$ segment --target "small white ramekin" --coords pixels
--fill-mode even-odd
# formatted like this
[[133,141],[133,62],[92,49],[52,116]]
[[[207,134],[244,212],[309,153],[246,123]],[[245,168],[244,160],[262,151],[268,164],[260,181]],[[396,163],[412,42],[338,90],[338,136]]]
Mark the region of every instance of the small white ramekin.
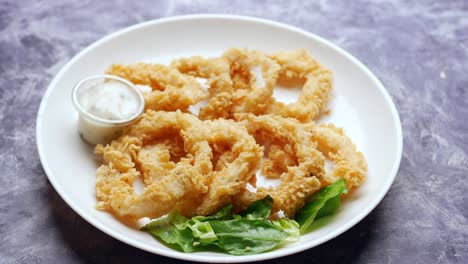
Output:
[[[88,77],[81,80],[74,86],[72,93],[72,99],[74,106],[79,113],[78,126],[78,130],[81,137],[84,141],[92,145],[101,144],[106,144],[118,136],[124,127],[136,121],[141,116],[144,111],[145,103],[143,93],[132,83],[124,79],[117,76],[105,74],[101,74]],[[103,82],[109,79],[123,83],[136,94],[139,101],[139,106],[136,112],[126,119],[118,120],[111,120],[98,117],[86,111],[80,103],[79,96],[82,92],[96,84]]]

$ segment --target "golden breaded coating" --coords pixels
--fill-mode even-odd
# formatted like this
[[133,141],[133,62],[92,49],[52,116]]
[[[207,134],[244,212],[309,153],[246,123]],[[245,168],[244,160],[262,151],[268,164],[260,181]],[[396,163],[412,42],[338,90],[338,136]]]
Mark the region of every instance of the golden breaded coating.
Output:
[[229,74],[230,70],[230,66],[228,61],[223,58],[205,58],[198,56],[192,56],[194,57],[184,58],[178,59],[171,62],[171,67],[174,67],[182,73],[201,78],[207,79],[207,83],[209,86],[209,92],[211,97],[212,97],[219,93],[224,92],[233,93],[232,81]]
[[[222,56],[229,62],[231,69],[231,74],[234,79],[235,91],[233,101],[232,113],[252,113],[257,115],[265,113],[269,107],[272,99],[273,91],[279,73],[280,67],[276,62],[263,53],[255,50],[237,49],[234,48],[226,51]],[[235,81],[244,79],[247,83],[238,84],[240,83]],[[244,78],[235,78],[236,76]]]
[[[199,125],[200,121],[192,115],[179,112],[155,112],[150,110],[135,124],[129,127],[124,133],[125,135],[105,147],[101,145],[96,146],[95,152],[103,156],[103,165],[97,170],[96,179],[96,189],[99,209],[108,210],[123,218],[132,219],[138,219],[142,217],[160,217],[176,207],[179,202],[184,199],[193,199],[207,192],[206,178],[204,174],[211,171],[211,156],[204,150],[192,150],[188,151],[191,155],[179,161],[171,168],[164,170],[164,176],[156,177],[148,176],[143,178],[147,185],[141,194],[134,193],[133,181],[138,177],[142,177],[142,172],[136,169],[136,162],[144,166],[143,174],[148,173],[150,164],[145,164],[145,150],[139,155],[144,147],[150,145],[154,142],[180,132],[192,125]],[[156,164],[160,164],[160,160],[156,160]],[[143,165],[140,159],[143,155]],[[193,144],[200,144],[199,141]]]
[[284,141],[291,144],[297,158],[297,165],[287,167],[287,171],[281,174],[281,185],[274,187],[258,187],[255,193],[244,190],[237,198],[236,205],[243,209],[251,203],[268,195],[272,197],[274,201],[273,206],[273,212],[282,211],[288,216],[293,216],[296,210],[304,205],[306,198],[321,188],[321,184],[318,178],[322,177],[324,172],[324,157],[316,148],[316,144],[312,139],[311,133],[305,129],[297,120],[273,115],[267,115],[257,116],[250,114],[237,114],[236,118],[247,127],[248,131],[256,138],[260,136],[262,140],[268,136],[273,141]]
[[201,108],[199,114],[199,118],[203,120],[214,120],[219,118],[228,119],[232,118],[232,108],[233,94],[226,92],[221,92],[210,98],[210,99],[207,105]]
[[168,172],[176,167],[176,163],[183,159],[187,154],[184,149],[183,142],[178,142],[176,134],[176,140],[172,139],[166,139],[154,141],[152,144],[142,146],[136,155],[135,162],[138,167],[143,178],[143,182],[147,185],[159,179],[168,173]]
[[312,132],[313,138],[317,143],[317,149],[327,157],[332,160],[334,164],[332,170],[326,172],[321,180],[326,184],[332,183],[341,178],[345,179],[347,188],[350,189],[360,186],[365,179],[367,172],[367,163],[362,153],[357,150],[350,138],[345,135],[343,130],[336,127],[332,124],[324,124],[320,125],[308,125],[309,130]]
[[[110,211],[120,217],[130,220],[134,220],[144,217],[156,218],[166,214],[172,210],[177,210],[188,217],[197,214],[209,214],[232,202],[232,196],[236,194],[250,182],[253,174],[257,171],[263,154],[262,149],[248,133],[245,128],[231,120],[203,121],[192,115],[180,112],[156,112],[149,109],[138,122],[125,130],[123,136],[106,146],[97,145],[95,152],[103,157],[103,163],[96,173],[96,190],[99,209]],[[138,177],[142,178],[146,186],[140,195],[134,192],[133,183]],[[214,153],[217,160],[213,169]]]
[[270,143],[267,151],[265,151],[267,156],[262,165],[261,170],[262,173],[265,177],[275,179],[280,177],[282,173],[286,171],[289,166],[297,166],[297,158],[294,152],[294,147],[290,144],[284,144]]
[[193,141],[205,140],[211,147],[214,150],[218,149],[217,153],[223,153],[217,157],[215,164],[215,169],[209,176],[209,189],[206,195],[203,197],[202,202],[196,209],[194,213],[204,215],[211,213],[232,202],[232,198],[251,181],[259,167],[261,159],[263,155],[263,150],[248,133],[246,129],[238,124],[231,120],[218,119],[214,121],[203,121],[203,128],[197,128],[186,130],[184,136]]
[[219,118],[231,119],[234,113],[249,113],[260,114],[265,113],[270,106],[272,99],[273,91],[280,67],[276,62],[265,54],[258,51],[234,48],[226,51],[221,58],[204,58],[197,56],[175,60],[170,64],[181,72],[195,76],[208,79],[210,98],[208,105],[200,109],[199,118],[205,120],[209,119],[213,120]]
[[126,65],[115,64],[110,67],[106,73],[118,76],[128,80],[135,84],[146,85],[152,87],[152,92],[144,94],[145,100],[145,108],[155,110],[174,111],[176,110],[187,111],[189,107],[207,98],[208,94],[201,86],[195,78],[191,76],[182,74],[176,69],[159,64],[138,63]]
[[316,61],[303,49],[289,51],[284,51],[276,53],[271,56],[281,67],[279,78],[288,81],[295,79],[306,79],[301,93],[296,103],[287,104],[275,100],[271,105],[267,112],[272,114],[276,114],[285,117],[292,117],[302,122],[305,122],[316,119],[319,117],[327,103],[333,86],[333,79],[331,71],[323,67]]

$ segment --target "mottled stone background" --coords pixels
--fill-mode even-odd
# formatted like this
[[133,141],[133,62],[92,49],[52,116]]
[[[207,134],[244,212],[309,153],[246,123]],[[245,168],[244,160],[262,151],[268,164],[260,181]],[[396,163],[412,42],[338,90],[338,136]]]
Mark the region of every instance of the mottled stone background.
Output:
[[42,168],[37,154],[35,138],[35,119],[41,98],[54,75],[72,56],[94,41],[107,34],[136,23],[168,16],[197,13],[225,13],[257,16],[287,23],[318,34],[346,49],[367,65],[382,81],[395,101],[402,120],[404,139],[404,154],[396,181],[382,203],[367,217],[352,229],[332,241],[302,253],[272,261],[273,263],[468,263],[468,1],[403,1],[283,1],[125,1],[28,1],[0,0],[0,169],[0,263],[116,263],[125,262],[142,263],[181,262],[135,249],[106,235],[86,222],[67,206],[50,185]]

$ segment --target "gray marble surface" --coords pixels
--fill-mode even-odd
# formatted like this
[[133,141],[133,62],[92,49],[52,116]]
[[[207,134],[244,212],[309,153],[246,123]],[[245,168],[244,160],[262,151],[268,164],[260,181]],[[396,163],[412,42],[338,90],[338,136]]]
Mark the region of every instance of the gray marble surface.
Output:
[[58,196],[48,181],[39,160],[35,143],[35,120],[40,100],[53,76],[73,55],[102,36],[133,24],[162,17],[195,13],[225,13],[257,16],[291,24],[318,34],[346,49],[367,65],[382,81],[395,101],[402,121],[404,140],[404,152],[398,176],[386,197],[372,213],[353,228],[337,238],[313,249],[291,256],[275,260],[269,263],[468,263],[468,1],[406,1],[402,0],[370,1],[233,1],[222,2],[189,0],[181,1],[33,1],[0,0],[0,167],[2,171],[0,178],[0,263],[149,263],[177,263],[182,262],[141,251],[111,238],[84,221]]

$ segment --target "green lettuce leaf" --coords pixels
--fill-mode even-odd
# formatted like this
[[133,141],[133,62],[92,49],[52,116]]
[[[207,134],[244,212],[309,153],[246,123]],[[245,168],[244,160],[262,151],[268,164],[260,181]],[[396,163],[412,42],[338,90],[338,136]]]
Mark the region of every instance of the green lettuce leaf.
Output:
[[242,217],[246,217],[248,219],[267,219],[270,215],[273,203],[273,200],[271,196],[267,196],[262,199],[255,201],[246,209],[239,213]]
[[340,204],[340,198],[341,194],[347,193],[345,182],[343,179],[341,179],[323,188],[312,196],[311,200],[307,203],[296,213],[295,220],[299,223],[300,227],[300,233],[306,233],[310,226],[315,219],[332,214],[339,208]]
[[174,225],[176,228],[180,230],[184,230],[186,228],[189,221],[189,219],[185,217],[178,212],[176,211],[174,211],[169,214],[168,215],[168,221],[169,223]]
[[[184,252],[193,252],[195,249],[194,245],[195,243],[195,238],[192,233],[191,229],[183,226],[180,222],[182,219],[179,214],[174,215],[170,214],[169,215],[153,221],[142,228],[142,230],[149,232],[154,238],[161,240],[173,248],[180,250]],[[177,226],[172,220],[178,223]]]
[[218,211],[212,215],[210,216],[196,216],[192,218],[192,220],[196,220],[201,222],[209,220],[225,220],[232,219],[232,205],[228,205]]
[[281,219],[273,221],[272,220],[272,224],[276,226],[280,229],[288,234],[288,236],[286,240],[284,240],[289,242],[298,241],[300,237],[299,225],[295,220],[289,219],[283,218],[285,219]]
[[174,248],[184,252],[192,252],[198,250],[221,250],[230,254],[237,255],[246,255],[259,253],[270,250],[276,247],[284,241],[294,241],[298,239],[300,234],[299,229],[299,224],[295,221],[291,219],[281,219],[272,221],[268,220],[274,200],[269,196],[264,198],[253,203],[245,210],[238,215],[232,214],[232,205],[226,206],[214,214],[209,216],[196,216],[189,219],[177,212],[172,212],[166,216],[153,221],[141,229],[148,232],[153,236]]
[[202,244],[210,244],[218,239],[210,223],[211,222],[202,222],[194,220],[188,227],[192,230],[192,235],[196,238],[197,238],[199,243]]
[[243,218],[224,221],[211,221],[210,223],[218,239],[217,245],[228,253],[235,255],[243,255],[260,253],[271,249],[275,247],[289,236],[287,233],[269,221],[263,220],[256,220]]

